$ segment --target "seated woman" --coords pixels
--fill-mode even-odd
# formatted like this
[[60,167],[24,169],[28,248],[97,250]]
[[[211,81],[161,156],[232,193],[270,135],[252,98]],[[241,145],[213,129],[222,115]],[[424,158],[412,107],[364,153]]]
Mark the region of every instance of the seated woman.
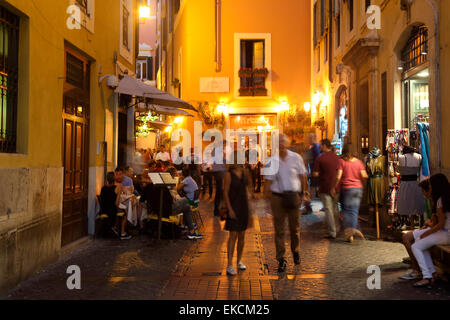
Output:
[[197,200],[198,186],[196,182],[194,180],[191,175],[191,171],[188,167],[184,167],[182,173],[182,179],[180,179],[176,188],[178,192],[181,192],[185,194],[187,199],[188,199],[190,204],[193,205],[195,200]]
[[[132,238],[130,237],[125,230],[127,219],[126,211],[120,207],[120,195],[122,191],[122,185],[115,185],[115,173],[110,171],[107,175],[107,184],[101,190],[100,198],[102,213],[107,214],[111,220],[115,222],[115,224],[112,229],[120,239],[125,240]],[[120,217],[116,214],[120,212],[126,213]],[[120,222],[120,231],[121,231],[119,236],[118,227]]]
[[[189,230],[188,237],[191,240],[204,238],[201,234],[199,234],[195,225],[194,226],[190,205],[187,198],[181,198],[175,191],[175,194],[171,193],[167,187],[163,186],[157,188],[163,188],[163,217],[169,217],[167,216],[183,213],[183,219]],[[140,199],[141,202],[146,202],[152,212],[156,212],[160,209],[160,189],[157,189],[153,183],[148,183],[144,189],[143,194]],[[171,175],[176,174],[171,168],[170,170]]]
[[425,226],[421,229],[410,232],[403,237],[404,244],[411,259],[413,270],[400,278],[404,280],[412,280],[420,278],[419,269],[422,273],[422,280],[415,283],[414,286],[419,287],[432,286],[436,277],[436,271],[432,261],[429,249],[435,245],[442,244],[450,244],[450,238],[449,232],[450,226],[450,184],[444,174],[436,174],[429,179],[422,182],[420,186],[424,195],[432,201],[433,212],[437,212],[430,220],[425,221]]

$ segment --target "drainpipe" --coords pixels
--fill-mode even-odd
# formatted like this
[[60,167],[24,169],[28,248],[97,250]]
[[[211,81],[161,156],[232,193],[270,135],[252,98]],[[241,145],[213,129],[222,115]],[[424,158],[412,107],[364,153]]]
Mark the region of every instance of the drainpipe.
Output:
[[222,3],[221,0],[214,0],[215,4],[215,56],[216,68],[216,72],[221,72],[222,61],[221,52],[221,7]]
[[435,74],[436,98],[436,115],[435,120],[436,124],[437,158],[437,169],[440,174],[441,170],[441,103],[440,96],[441,98],[440,87],[440,29],[439,12],[439,8],[437,3],[431,0],[426,0],[432,8],[434,13],[435,31],[435,55],[436,53],[435,62],[436,67]]

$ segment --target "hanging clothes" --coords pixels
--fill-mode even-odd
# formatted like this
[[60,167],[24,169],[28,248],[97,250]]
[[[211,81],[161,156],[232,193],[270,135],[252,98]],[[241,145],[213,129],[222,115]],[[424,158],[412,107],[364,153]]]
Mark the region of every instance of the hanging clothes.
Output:
[[386,159],[384,156],[378,155],[377,157],[373,157],[368,161],[367,166],[367,170],[369,177],[369,182],[368,203],[371,205],[380,205],[384,204],[385,194],[385,178],[384,180],[385,172],[385,163]]
[[409,153],[399,156],[399,170],[401,175],[400,188],[399,186],[397,211],[399,215],[422,215],[425,211],[425,200],[421,188],[419,187],[418,180],[419,175],[423,158],[419,153]]
[[429,125],[425,123],[417,123],[417,125],[420,137],[419,142],[420,140],[420,151],[423,159],[422,163],[420,177],[421,175],[421,181],[422,181],[430,177],[430,160],[429,141],[429,137],[428,133],[429,129]]

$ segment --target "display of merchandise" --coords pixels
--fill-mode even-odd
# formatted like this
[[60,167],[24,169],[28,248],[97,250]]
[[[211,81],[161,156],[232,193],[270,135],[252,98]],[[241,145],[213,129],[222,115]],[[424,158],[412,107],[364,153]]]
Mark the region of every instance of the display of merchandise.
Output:
[[418,115],[411,122],[411,129],[389,130],[386,139],[386,150],[388,154],[388,167],[389,189],[386,201],[388,205],[388,213],[392,218],[393,223],[389,228],[396,230],[401,229],[406,224],[406,217],[398,215],[397,206],[398,193],[400,185],[399,160],[398,162],[399,154],[402,154],[403,147],[407,145],[415,148],[421,154],[423,159],[420,177],[420,182],[430,177],[429,127],[428,116]]
[[388,190],[386,202],[388,206],[388,213],[392,218],[393,225],[387,227],[396,230],[400,228],[404,223],[403,218],[397,214],[397,202],[400,183],[399,163],[398,158],[399,154],[403,151],[403,146],[409,145],[410,137],[409,129],[405,128],[406,129],[394,130],[389,130],[386,139],[386,148],[388,155],[388,170],[389,190]]

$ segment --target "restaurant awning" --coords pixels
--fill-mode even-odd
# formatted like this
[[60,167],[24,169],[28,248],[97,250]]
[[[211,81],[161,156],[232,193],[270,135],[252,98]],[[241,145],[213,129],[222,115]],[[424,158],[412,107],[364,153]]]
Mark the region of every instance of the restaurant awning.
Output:
[[148,85],[138,80],[127,75],[125,75],[114,92],[118,93],[125,94],[138,97],[145,98],[146,102],[157,105],[162,106],[178,108],[186,109],[190,110],[197,111],[191,104],[185,101],[175,97],[169,94],[154,87]]
[[157,105],[143,103],[139,103],[134,107],[139,111],[154,111],[155,113],[167,115],[176,115],[193,117],[193,115],[183,110],[177,108],[161,106]]
[[165,122],[153,121],[148,123],[151,128],[159,129],[160,130],[164,130],[171,125]]

